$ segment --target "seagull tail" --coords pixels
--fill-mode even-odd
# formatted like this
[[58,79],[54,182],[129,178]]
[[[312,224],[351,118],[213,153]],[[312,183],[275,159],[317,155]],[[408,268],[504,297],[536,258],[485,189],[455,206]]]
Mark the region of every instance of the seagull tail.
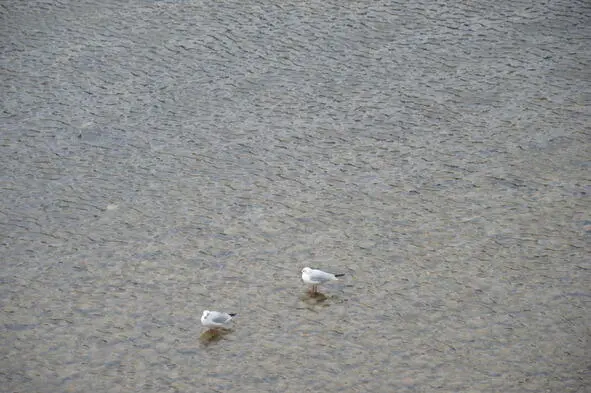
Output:
[[334,274],[335,277],[341,277],[345,275],[344,273],[340,274]]
[[238,314],[236,313],[231,313],[227,314],[230,315],[232,317],[236,316]]

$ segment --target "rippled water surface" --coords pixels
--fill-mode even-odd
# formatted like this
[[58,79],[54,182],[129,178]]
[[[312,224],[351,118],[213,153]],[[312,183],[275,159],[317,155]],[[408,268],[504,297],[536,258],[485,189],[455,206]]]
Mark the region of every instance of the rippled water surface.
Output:
[[[44,1],[1,3],[1,163],[0,383],[6,392],[585,392],[591,382],[591,241],[591,109],[591,5],[586,1],[288,1]],[[299,275],[305,265],[347,275],[342,280],[321,287],[323,296],[309,297]],[[198,321],[204,308],[238,313],[232,329],[214,337]]]

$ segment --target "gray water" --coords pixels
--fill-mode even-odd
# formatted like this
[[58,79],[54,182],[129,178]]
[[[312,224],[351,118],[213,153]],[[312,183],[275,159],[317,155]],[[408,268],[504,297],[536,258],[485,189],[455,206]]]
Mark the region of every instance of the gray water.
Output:
[[[0,387],[11,392],[586,392],[591,381],[591,208],[591,108],[591,5],[586,1],[304,1],[45,1],[1,2],[1,98],[1,342]],[[341,280],[321,287],[322,296],[309,296],[299,274],[305,265],[347,275]],[[204,308],[239,313],[231,330],[209,335],[198,321]]]

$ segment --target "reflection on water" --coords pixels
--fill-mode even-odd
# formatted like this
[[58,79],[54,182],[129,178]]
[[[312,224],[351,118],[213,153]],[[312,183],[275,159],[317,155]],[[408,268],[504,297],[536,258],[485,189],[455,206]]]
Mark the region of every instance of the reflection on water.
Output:
[[315,311],[314,306],[318,306],[327,307],[332,305],[341,304],[347,301],[347,299],[341,296],[333,294],[326,294],[319,292],[312,293],[310,292],[305,292],[299,297],[302,302],[308,306],[307,309]]
[[317,305],[322,303],[329,299],[330,298],[326,295],[320,292],[314,292],[308,291],[299,298],[304,302],[309,305]]
[[233,329],[216,328],[218,329],[210,329],[202,333],[199,338],[200,342],[205,345],[209,345],[213,343],[217,342],[221,340],[226,336],[233,332]]

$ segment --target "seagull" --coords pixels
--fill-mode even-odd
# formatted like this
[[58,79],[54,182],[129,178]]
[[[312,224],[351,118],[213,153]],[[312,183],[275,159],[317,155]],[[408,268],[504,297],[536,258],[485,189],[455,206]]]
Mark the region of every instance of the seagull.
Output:
[[322,271],[323,270],[313,269],[309,267],[304,267],[302,270],[302,280],[307,284],[311,284],[312,286],[311,293],[317,293],[317,286],[324,283],[329,281],[338,280],[337,277],[341,277],[345,274],[334,274]]
[[209,328],[215,329],[227,326],[235,315],[238,315],[235,313],[230,313],[230,314],[222,312],[213,311],[205,310],[202,315],[201,320],[202,325]]

